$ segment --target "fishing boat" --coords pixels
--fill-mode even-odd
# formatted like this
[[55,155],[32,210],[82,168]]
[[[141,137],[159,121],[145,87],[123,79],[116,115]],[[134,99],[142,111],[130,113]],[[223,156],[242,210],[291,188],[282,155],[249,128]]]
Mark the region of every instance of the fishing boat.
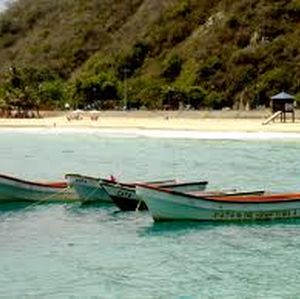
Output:
[[[66,177],[68,183],[71,187],[75,189],[82,202],[85,203],[101,202],[108,203],[113,203],[112,197],[116,197],[114,195],[122,193],[126,197],[130,198],[135,196],[135,185],[138,183],[122,183],[118,181],[111,175],[109,179],[92,177],[78,174],[67,174]],[[151,184],[170,183],[175,182],[175,180],[163,180],[165,181],[146,182]]]
[[300,193],[270,193],[262,191],[244,192],[239,192],[235,191],[231,192],[187,192],[175,191],[167,188],[148,185],[137,185],[137,193],[145,202],[149,209],[154,221],[180,220],[217,221],[238,221],[261,220],[296,218],[300,218]]
[[75,192],[67,185],[67,182],[37,182],[29,181],[5,175],[0,175],[0,203],[9,202],[73,202],[79,199]]
[[66,174],[65,178],[67,179],[68,185],[74,189],[83,203],[101,202],[108,203],[113,203],[111,198],[105,190],[101,184],[106,181],[109,182],[114,182],[114,178],[108,179],[92,177],[78,174]]
[[[114,202],[119,208],[120,210],[125,211],[148,210],[147,206],[143,200],[137,196],[136,191],[136,187],[137,183],[128,184],[105,182],[102,185]],[[201,191],[205,190],[208,181],[188,182],[176,182],[176,180],[168,180],[166,181],[147,182],[149,184],[159,186],[173,190],[182,191]]]

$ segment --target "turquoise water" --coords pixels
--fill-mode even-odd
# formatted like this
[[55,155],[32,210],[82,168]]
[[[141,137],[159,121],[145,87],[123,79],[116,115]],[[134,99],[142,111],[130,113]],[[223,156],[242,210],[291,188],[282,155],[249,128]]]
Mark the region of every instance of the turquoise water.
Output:
[[[78,204],[20,205],[0,205],[0,298],[75,298],[295,298],[299,298],[300,262],[299,248],[300,244],[300,221],[267,222],[242,224],[164,223],[154,224],[148,213],[120,213],[116,207],[107,205],[82,207]],[[2,131],[0,135],[0,171],[23,178],[36,179],[61,179],[68,171],[104,177],[113,174],[123,180],[176,178],[209,180],[211,189],[227,188],[283,190],[299,190],[300,166],[299,154],[300,148],[300,139],[247,138],[226,140],[212,140],[185,138],[154,138],[132,135],[68,132],[47,134],[43,131]]]

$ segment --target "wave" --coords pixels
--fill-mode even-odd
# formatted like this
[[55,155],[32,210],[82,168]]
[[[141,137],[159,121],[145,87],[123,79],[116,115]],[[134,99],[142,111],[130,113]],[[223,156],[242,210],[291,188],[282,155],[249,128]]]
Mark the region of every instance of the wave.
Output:
[[35,134],[55,135],[74,134],[94,135],[115,138],[135,138],[139,137],[152,138],[185,139],[221,140],[300,140],[300,133],[284,132],[241,132],[235,131],[229,132],[207,131],[181,130],[150,129],[138,128],[127,128],[123,129],[119,128],[116,129],[110,128],[36,128],[5,128],[0,130],[0,134],[16,134],[20,133]]

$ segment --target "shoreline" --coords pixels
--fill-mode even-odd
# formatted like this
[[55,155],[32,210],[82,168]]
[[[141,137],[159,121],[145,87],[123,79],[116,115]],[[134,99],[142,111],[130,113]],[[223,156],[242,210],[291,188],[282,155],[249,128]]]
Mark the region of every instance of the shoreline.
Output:
[[277,120],[266,125],[262,124],[266,117],[266,111],[244,112],[246,117],[234,117],[237,111],[219,111],[215,112],[203,111],[160,111],[156,112],[152,111],[113,111],[107,112],[100,111],[97,120],[91,120],[91,116],[88,112],[84,112],[79,120],[68,120],[65,112],[51,113],[41,113],[42,118],[25,119],[5,118],[0,118],[0,131],[3,129],[28,129],[32,128],[41,129],[59,129],[102,130],[119,130],[120,132],[128,130],[157,130],[180,131],[203,132],[216,132],[223,133],[227,132],[254,133],[300,133],[300,121],[296,117],[296,122],[293,124],[289,118],[286,123],[281,123]]
[[114,138],[144,138],[165,139],[208,140],[220,140],[243,141],[274,141],[278,140],[283,141],[300,141],[300,132],[259,132],[223,131],[200,131],[190,130],[158,129],[124,128],[103,128],[99,129],[95,128],[85,128],[79,127],[59,128],[51,127],[53,128],[31,127],[20,127],[18,128],[4,128],[0,133],[9,134],[13,133],[18,134],[50,135],[74,135],[97,136],[97,138],[107,137]]

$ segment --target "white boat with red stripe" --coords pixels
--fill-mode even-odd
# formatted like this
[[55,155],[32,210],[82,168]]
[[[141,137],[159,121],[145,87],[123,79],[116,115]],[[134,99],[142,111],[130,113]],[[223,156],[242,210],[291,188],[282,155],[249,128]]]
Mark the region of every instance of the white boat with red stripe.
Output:
[[238,191],[222,192],[181,192],[162,187],[141,184],[136,187],[138,196],[144,200],[149,209],[154,221],[180,220],[215,221],[240,221],[263,220],[298,218],[300,217],[300,193],[267,193],[263,191],[237,192]]

